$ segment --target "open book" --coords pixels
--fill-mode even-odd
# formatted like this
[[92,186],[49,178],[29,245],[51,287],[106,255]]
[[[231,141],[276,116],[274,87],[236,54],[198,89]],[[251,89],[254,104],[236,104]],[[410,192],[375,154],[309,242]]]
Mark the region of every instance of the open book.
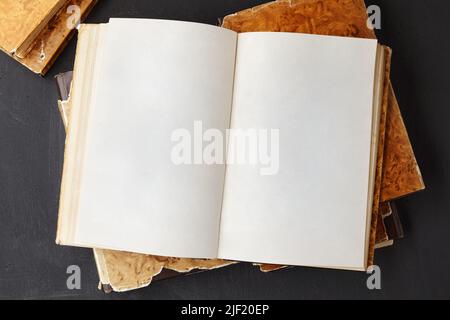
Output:
[[[228,260],[362,270],[366,268],[377,144],[381,88],[384,70],[383,51],[375,40],[356,39],[285,33],[237,33],[217,27],[193,23],[157,20],[111,19],[107,25],[82,25],[80,30],[71,101],[74,107],[67,140],[57,238],[59,244],[119,250],[165,256],[193,258],[219,258]],[[259,157],[253,157],[248,147],[255,131]],[[244,153],[249,162],[235,163]],[[244,133],[246,140],[241,140],[236,132]],[[216,156],[223,149],[223,157]]]

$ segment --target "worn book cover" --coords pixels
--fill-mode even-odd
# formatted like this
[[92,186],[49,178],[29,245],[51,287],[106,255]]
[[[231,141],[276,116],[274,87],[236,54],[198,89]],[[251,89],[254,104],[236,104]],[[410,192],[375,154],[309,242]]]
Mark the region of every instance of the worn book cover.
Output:
[[47,24],[48,22],[63,5],[66,0],[2,0],[0,3],[0,48],[7,53],[11,55],[15,55],[21,58],[25,57],[34,41],[37,36]]
[[[75,32],[75,27],[77,22],[84,21],[98,0],[67,0],[61,8],[42,30],[33,43],[28,53],[25,57],[21,58],[17,56],[13,56],[17,61],[32,71],[41,75],[45,75],[56,59],[62,51]],[[79,13],[79,21],[76,20]]]
[[389,89],[389,104],[392,106],[388,110],[387,137],[385,145],[386,153],[384,161],[384,178],[382,181],[382,186],[381,201],[385,202],[403,197],[421,190],[425,189],[425,185],[417,162],[414,153],[395,94],[394,90],[391,83]]

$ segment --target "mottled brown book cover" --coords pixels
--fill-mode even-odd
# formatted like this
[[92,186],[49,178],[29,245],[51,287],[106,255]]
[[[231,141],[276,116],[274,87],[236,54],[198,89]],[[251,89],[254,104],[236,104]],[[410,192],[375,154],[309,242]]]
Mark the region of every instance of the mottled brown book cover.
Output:
[[385,148],[384,170],[383,174],[381,200],[382,202],[389,201],[400,198],[424,189],[425,185],[417,162],[414,153],[401,113],[393,88],[391,83],[389,90],[389,103],[391,107],[388,109],[387,138]]
[[[12,56],[20,63],[32,71],[43,76],[47,72],[73,35],[75,34],[75,29],[71,27],[77,14],[79,13],[80,17],[80,21],[83,21],[97,2],[97,0],[67,0],[58,13],[51,19],[38,36],[34,42],[28,54],[23,58]],[[79,12],[75,11],[73,10],[79,10]]]
[[47,23],[61,7],[66,0],[2,0],[0,3],[0,48],[8,54],[24,57],[28,51],[31,44]]

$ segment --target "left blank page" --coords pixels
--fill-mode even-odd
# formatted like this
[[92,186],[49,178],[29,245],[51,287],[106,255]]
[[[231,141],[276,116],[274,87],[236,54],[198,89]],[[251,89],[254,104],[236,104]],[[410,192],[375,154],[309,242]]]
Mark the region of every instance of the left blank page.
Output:
[[228,30],[201,24],[158,20],[110,19],[101,53],[101,63],[95,83],[88,119],[83,163],[79,166],[81,178],[73,239],[67,240],[65,244],[136,252],[157,255],[196,258],[216,258],[218,248],[218,235],[225,169],[225,165],[203,166],[174,164],[170,156],[173,148],[172,133],[178,129],[186,129],[192,133],[195,121],[202,121],[204,129],[215,128],[225,131],[229,126],[231,107],[237,34]]

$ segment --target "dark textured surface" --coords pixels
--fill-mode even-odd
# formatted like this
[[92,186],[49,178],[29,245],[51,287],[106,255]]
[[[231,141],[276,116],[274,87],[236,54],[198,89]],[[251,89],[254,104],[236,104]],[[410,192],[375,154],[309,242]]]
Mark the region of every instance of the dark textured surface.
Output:
[[[450,298],[450,199],[450,173],[448,167],[450,163],[450,110],[448,100],[450,65],[449,59],[450,45],[445,36],[450,29],[450,3],[443,0],[382,0],[366,2],[379,5],[382,10],[382,29],[378,33],[380,40],[394,49],[392,79],[428,190],[399,201],[398,206],[405,228],[406,238],[392,247],[378,252],[376,259],[382,270],[382,290],[373,292],[366,289],[366,274],[303,268],[295,268],[264,275],[253,267],[243,264],[228,268],[153,284],[148,288],[130,293],[105,295],[96,289],[98,279],[91,250],[74,248],[59,247],[54,244],[64,142],[64,129],[56,106],[57,92],[53,77],[56,73],[72,69],[76,41],[72,41],[45,78],[39,78],[5,55],[0,56],[0,298],[148,298],[152,299],[167,298],[286,298],[290,299],[307,298]],[[216,24],[217,18],[265,1],[220,0],[170,1],[108,0],[99,2],[87,22],[106,22],[109,17],[139,17],[177,19]],[[82,290],[69,291],[66,287],[66,268],[70,265],[80,265],[82,273]]]

